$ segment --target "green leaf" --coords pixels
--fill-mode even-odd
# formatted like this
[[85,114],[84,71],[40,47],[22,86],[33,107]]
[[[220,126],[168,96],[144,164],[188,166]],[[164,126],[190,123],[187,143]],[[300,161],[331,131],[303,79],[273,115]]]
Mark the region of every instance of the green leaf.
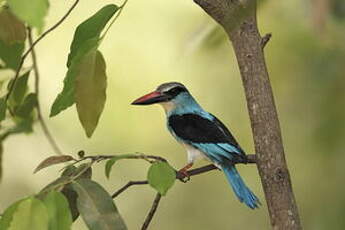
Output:
[[0,230],[7,230],[9,227],[13,219],[13,215],[16,211],[18,206],[21,202],[23,200],[18,200],[20,201],[17,201],[8,207],[4,212],[0,220]]
[[6,67],[16,70],[19,64],[22,54],[24,50],[24,42],[26,38],[26,32],[25,25],[14,16],[9,9],[3,8],[0,12],[0,59],[4,62]]
[[86,133],[87,137],[91,137],[94,131],[97,126],[99,119],[103,111],[106,98],[106,66],[105,61],[102,55],[99,51],[89,53],[89,54],[84,57],[80,64],[81,71],[79,73],[76,78],[75,87],[75,98],[79,119]]
[[86,41],[90,39],[98,39],[102,31],[108,22],[116,12],[120,8],[114,4],[110,4],[105,6],[97,12],[92,16],[79,25],[76,30],[74,36],[70,49],[70,53],[68,59],[67,66],[69,67],[71,65],[72,61],[78,52],[78,51],[84,43]]
[[64,86],[62,92],[58,95],[53,104],[51,110],[50,117],[54,116],[58,114],[62,111],[73,105],[75,101],[74,97],[75,81],[76,77],[81,70],[80,64],[82,60],[85,56],[91,52],[95,52],[97,50],[99,39],[91,39],[83,43],[83,45],[79,48],[77,53],[75,57],[74,57],[64,80]]
[[176,174],[175,171],[168,163],[164,162],[154,162],[149,169],[147,177],[148,179],[149,184],[155,189],[162,195],[166,195],[167,191],[172,187],[174,183],[176,178]]
[[[58,95],[53,104],[50,115],[51,117],[56,115],[71,106],[75,103],[75,80],[78,74],[79,76],[81,72],[85,72],[83,64],[88,58],[91,53],[95,53],[97,49],[100,37],[101,32],[104,28],[107,23],[119,8],[115,5],[111,4],[104,7],[100,10],[94,15],[82,23],[77,27],[71,46],[67,64],[68,68],[68,71],[64,80],[64,87],[61,93]],[[89,127],[87,133],[92,133]],[[101,58],[97,58],[98,61]]]
[[67,64],[68,68],[68,71],[64,80],[64,87],[61,93],[57,97],[54,102],[51,110],[50,117],[54,116],[71,106],[75,103],[75,82],[76,76],[80,74],[80,72],[85,72],[83,64],[88,58],[91,53],[95,53],[97,49],[100,37],[100,33],[104,28],[107,23],[119,8],[115,5],[111,4],[104,7],[100,10],[94,15],[82,23],[77,27],[71,46]]
[[0,40],[0,59],[5,63],[5,67],[15,70],[18,68],[21,58],[21,56],[24,50],[24,43],[14,43],[10,45],[7,45],[4,41]]
[[22,118],[29,119],[31,119],[31,117],[33,110],[37,105],[37,98],[36,94],[32,93],[28,94],[30,95],[27,95],[24,101],[18,108],[15,112],[15,114]]
[[75,159],[72,156],[68,155],[61,155],[57,156],[53,156],[46,159],[41,162],[34,171],[35,174],[37,172],[44,168],[57,164],[70,161]]
[[78,196],[76,192],[75,192],[70,184],[67,184],[61,191],[61,192],[66,198],[68,202],[69,207],[72,217],[72,221],[74,222],[79,216],[79,212],[77,206],[77,200]]
[[48,211],[49,221],[49,230],[70,230],[71,228],[72,222],[72,218],[71,213],[69,209],[69,205],[64,195],[63,195],[59,192],[55,191],[51,191],[44,199],[43,201]]
[[[72,216],[72,220],[75,221],[79,216],[79,212],[77,206],[77,198],[78,196],[70,184],[66,184],[61,191],[64,195],[68,201],[70,209]],[[63,177],[71,177],[75,175],[78,175],[81,171],[85,172],[80,175],[77,179],[83,178],[86,179],[91,179],[92,175],[92,168],[89,167],[90,165],[86,163],[82,164],[81,164],[78,168],[72,165],[68,166],[63,172],[61,175]],[[89,168],[85,171],[84,170],[86,168],[84,167],[88,167]]]
[[[91,179],[92,175],[92,168],[90,167],[90,163],[84,163],[80,165],[79,165],[74,174],[75,175],[79,175],[79,177],[76,178],[78,179],[84,178],[87,179]],[[80,175],[79,174],[83,171],[84,172]],[[84,169],[87,168],[86,170]]]
[[10,135],[22,133],[28,133],[32,132],[32,128],[33,122],[32,118],[26,118],[28,119],[21,120],[17,122],[16,126],[9,130],[9,133]]
[[[14,107],[19,105],[22,103],[26,93],[27,93],[28,87],[28,85],[27,84],[30,73],[30,71],[29,71],[25,73],[25,74],[18,78],[13,89],[12,94],[11,92],[11,97],[9,98],[11,106]],[[9,84],[13,84],[12,80]]]
[[44,199],[45,196],[49,193],[54,190],[57,191],[61,191],[65,185],[67,185],[72,180],[68,177],[59,177],[52,182],[45,186],[36,196],[39,199]]
[[115,157],[111,159],[106,162],[105,169],[105,174],[108,179],[109,179],[111,170],[113,165],[116,164],[114,163],[120,159],[121,158]]
[[48,193],[53,190],[61,191],[59,190],[61,190],[73,180],[75,180],[81,178],[91,179],[92,174],[92,170],[90,167],[90,163],[84,163],[77,167],[73,166],[69,166],[62,172],[61,177],[58,178],[43,188],[38,195],[39,198],[45,197],[47,193]]
[[26,1],[20,0],[7,0],[7,2],[12,12],[20,19],[26,22],[32,27],[37,27],[38,31],[42,31],[44,24],[44,19],[48,12],[49,4],[48,0],[29,0],[31,1],[25,0]]
[[5,44],[10,45],[17,42],[22,43],[26,40],[26,29],[24,24],[15,16],[12,13],[9,9],[3,8],[0,12],[0,40],[2,40]]
[[22,201],[19,203],[15,212],[13,215],[13,218],[8,230],[21,230],[28,229],[43,230],[47,230],[48,228],[48,217],[47,210],[42,201],[39,200],[35,198],[31,197]]
[[63,171],[61,174],[61,177],[69,177],[73,175],[73,173],[74,175],[77,169],[77,167],[73,165],[68,165]]
[[[72,220],[75,221],[79,216],[79,212],[77,206],[77,198],[78,196],[70,184],[66,184],[61,191],[67,199],[68,201],[72,216]],[[83,178],[86,179],[91,179],[92,175],[92,170],[87,163],[83,163],[85,164],[81,164],[78,168],[72,165],[68,166],[63,172],[61,176],[64,177],[72,177],[73,175],[77,175],[82,171],[84,171],[85,167],[89,167],[86,171],[80,175],[77,179]]]
[[[73,166],[75,165],[70,165],[66,167],[66,169],[62,172],[61,177],[72,177],[78,175],[80,176],[78,178],[84,178],[91,179],[92,175],[92,168],[90,167],[90,163],[84,163],[82,164],[81,164],[77,167]],[[84,172],[80,175],[79,174],[83,171]],[[87,168],[86,170],[84,169]]]
[[6,110],[7,108],[6,101],[5,97],[1,98],[0,99],[0,121],[3,121],[5,119],[6,115]]
[[80,179],[72,183],[73,189],[78,193],[78,197],[77,202],[78,209],[86,224],[90,230],[126,230],[127,228],[116,207],[111,197],[108,192],[97,183],[88,179]]
[[19,122],[15,125],[16,126],[10,128],[0,135],[0,141],[2,141],[4,140],[11,135],[22,133],[27,133],[32,131],[32,120],[23,120]]

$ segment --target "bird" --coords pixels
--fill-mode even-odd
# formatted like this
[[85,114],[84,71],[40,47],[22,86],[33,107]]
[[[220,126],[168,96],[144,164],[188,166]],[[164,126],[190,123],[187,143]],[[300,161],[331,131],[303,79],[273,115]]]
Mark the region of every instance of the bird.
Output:
[[235,167],[235,163],[247,163],[248,160],[245,153],[227,127],[215,116],[210,113],[205,111],[197,102],[185,86],[178,82],[170,82],[159,85],[154,91],[143,96],[132,102],[132,105],[145,105],[160,104],[165,111],[167,122],[167,128],[175,139],[184,146],[187,152],[187,165],[178,172],[188,176],[187,170],[192,167],[194,162],[203,158],[209,160],[217,167],[223,171],[227,179],[239,201],[245,203],[249,208],[254,209],[258,208],[261,204],[258,198],[246,185]]

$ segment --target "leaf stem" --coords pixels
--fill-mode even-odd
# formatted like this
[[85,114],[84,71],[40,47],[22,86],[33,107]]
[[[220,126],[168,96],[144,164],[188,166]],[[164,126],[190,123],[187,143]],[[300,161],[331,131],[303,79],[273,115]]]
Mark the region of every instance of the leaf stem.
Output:
[[100,42],[100,44],[103,40],[103,39],[106,35],[112,26],[118,18],[121,15],[122,11],[126,5],[128,1],[129,0],[125,0],[121,6],[120,5],[119,10],[116,15],[107,28],[101,37]]

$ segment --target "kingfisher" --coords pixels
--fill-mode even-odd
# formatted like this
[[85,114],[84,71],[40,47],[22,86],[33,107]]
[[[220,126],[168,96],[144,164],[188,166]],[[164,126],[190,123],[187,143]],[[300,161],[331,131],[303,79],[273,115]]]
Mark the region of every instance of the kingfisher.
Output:
[[178,172],[188,176],[187,172],[193,165],[196,160],[204,158],[212,162],[217,167],[223,171],[235,194],[240,202],[244,202],[249,208],[254,209],[259,207],[260,202],[256,195],[248,188],[242,179],[235,166],[235,163],[247,163],[248,160],[245,153],[226,126],[212,114],[207,112],[201,107],[183,84],[176,82],[163,83],[154,91],[143,96],[132,102],[132,105],[143,105],[160,104],[165,110],[167,121],[167,128],[176,140],[184,146],[187,152],[187,165]]

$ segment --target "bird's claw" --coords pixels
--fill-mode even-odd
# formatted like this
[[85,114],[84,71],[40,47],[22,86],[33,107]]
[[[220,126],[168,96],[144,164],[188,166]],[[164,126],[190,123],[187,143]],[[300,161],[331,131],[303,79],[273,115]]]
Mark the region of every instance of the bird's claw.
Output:
[[180,177],[180,181],[184,183],[186,183],[190,180],[190,176],[186,170],[180,170],[177,172],[181,175]]
[[181,178],[180,181],[184,183],[188,183],[186,182],[190,181],[190,177],[189,176],[187,177]]

